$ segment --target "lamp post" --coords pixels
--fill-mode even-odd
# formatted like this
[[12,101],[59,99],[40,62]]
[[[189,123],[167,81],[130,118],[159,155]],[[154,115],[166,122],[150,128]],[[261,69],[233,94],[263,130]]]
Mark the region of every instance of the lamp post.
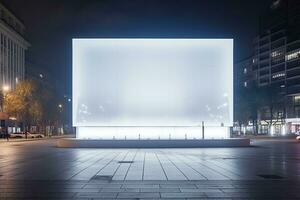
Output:
[[[0,89],[0,102],[1,100],[0,104],[1,108],[0,109],[2,110],[0,110],[3,114],[4,112],[4,101],[7,93],[10,89],[11,88],[7,85],[3,85]],[[0,126],[2,132],[3,127],[5,131],[7,134],[7,131],[5,123],[5,118],[4,118],[0,120],[1,121],[1,125]]]
[[1,100],[1,112],[4,112],[4,100],[7,93],[8,91],[9,93],[10,87],[7,85],[3,85],[1,89],[1,98],[0,96]]

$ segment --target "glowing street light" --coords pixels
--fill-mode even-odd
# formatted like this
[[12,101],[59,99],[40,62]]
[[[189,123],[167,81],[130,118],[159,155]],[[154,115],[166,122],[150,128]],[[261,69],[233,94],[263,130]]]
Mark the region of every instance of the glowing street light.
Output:
[[9,117],[10,120],[15,121],[18,119],[15,117]]
[[2,88],[2,89],[4,93],[9,91],[10,89],[11,88],[7,85],[3,85]]
[[1,112],[4,112],[4,109],[3,102],[6,96],[6,93],[9,92],[10,88],[8,85],[3,85],[1,89],[2,89],[0,92],[1,93],[1,97],[0,102],[1,100],[0,104],[1,108]]
[[58,107],[61,108],[63,107],[62,104],[58,104]]

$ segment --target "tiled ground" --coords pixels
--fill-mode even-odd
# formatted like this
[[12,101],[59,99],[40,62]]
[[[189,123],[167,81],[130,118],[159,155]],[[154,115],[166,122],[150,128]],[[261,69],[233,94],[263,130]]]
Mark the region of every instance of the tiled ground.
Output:
[[[114,199],[118,198],[129,199],[206,199],[214,198],[237,199],[300,199],[300,144],[293,140],[260,140],[254,142],[255,147],[243,148],[162,149],[64,149],[55,147],[55,140],[44,140],[40,141],[16,142],[9,143],[0,142],[0,199],[88,199]],[[259,175],[266,175],[265,179]]]

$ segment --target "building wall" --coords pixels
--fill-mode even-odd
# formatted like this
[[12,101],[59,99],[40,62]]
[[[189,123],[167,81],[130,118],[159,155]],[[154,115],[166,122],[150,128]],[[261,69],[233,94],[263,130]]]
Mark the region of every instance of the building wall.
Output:
[[4,85],[10,88],[10,89],[14,89],[19,81],[23,80],[25,76],[25,52],[29,46],[29,44],[24,38],[24,26],[21,21],[16,18],[13,14],[2,5],[0,3],[0,65],[0,82],[1,90]]

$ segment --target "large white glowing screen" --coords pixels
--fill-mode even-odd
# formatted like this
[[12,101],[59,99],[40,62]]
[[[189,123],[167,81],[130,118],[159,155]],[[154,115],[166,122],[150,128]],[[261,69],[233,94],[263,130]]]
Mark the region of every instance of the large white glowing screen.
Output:
[[77,127],[126,126],[199,126],[203,120],[206,126],[231,126],[233,114],[233,39],[228,39],[73,39],[73,125]]

